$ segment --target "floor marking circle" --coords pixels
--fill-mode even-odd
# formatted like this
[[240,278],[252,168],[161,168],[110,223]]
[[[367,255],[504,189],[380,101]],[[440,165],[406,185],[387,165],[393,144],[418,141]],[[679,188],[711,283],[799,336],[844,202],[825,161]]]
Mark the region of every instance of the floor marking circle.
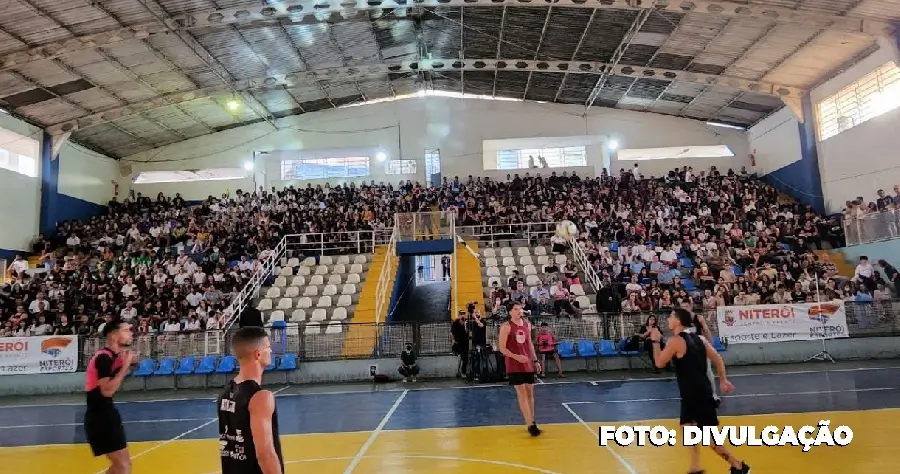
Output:
[[[378,456],[364,456],[363,459],[393,458],[406,459],[416,459],[439,460],[489,464],[497,466],[515,468],[542,474],[562,474],[558,472],[532,466],[525,465],[496,460],[467,458],[452,456],[420,455],[401,455]],[[285,461],[284,465],[321,462],[334,461],[349,461],[354,459],[354,456],[340,456],[336,457],[316,458],[299,460]],[[205,474],[221,474],[220,470],[204,473]]]

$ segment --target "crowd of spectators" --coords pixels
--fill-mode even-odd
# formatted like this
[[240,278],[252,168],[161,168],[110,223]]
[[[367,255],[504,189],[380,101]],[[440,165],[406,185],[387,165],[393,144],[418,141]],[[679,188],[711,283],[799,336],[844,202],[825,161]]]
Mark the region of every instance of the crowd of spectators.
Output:
[[894,185],[893,190],[893,195],[889,195],[882,189],[877,190],[875,201],[868,201],[860,195],[853,200],[846,201],[843,215],[848,243],[863,243],[897,237],[900,233],[900,185]]
[[[135,323],[140,334],[200,331],[222,327],[231,295],[240,290],[270,249],[286,234],[320,234],[302,239],[313,247],[353,253],[361,242],[392,228],[395,213],[441,210],[455,212],[460,226],[490,226],[493,233],[507,225],[511,234],[518,232],[514,223],[573,221],[583,231],[577,240],[605,284],[596,301],[600,311],[665,309],[687,299],[708,310],[722,305],[809,300],[817,277],[826,293],[831,288],[842,297],[878,290],[878,278],[839,280],[831,263],[810,250],[843,244],[839,221],[817,215],[808,207],[782,200],[775,190],[742,171],[696,171],[686,166],[658,179],[645,179],[635,170],[588,179],[566,172],[545,177],[511,174],[504,181],[473,177],[445,179],[441,186],[430,188],[417,183],[308,186],[213,197],[201,203],[188,203],[180,196],[151,198],[137,194],[121,202],[111,201],[105,214],[83,222],[61,222],[56,235],[36,237],[32,249],[42,259],[38,269],[28,269],[21,257],[11,264],[8,282],[0,288],[0,336],[60,334],[95,335],[106,321],[118,315]],[[508,301],[523,300],[540,313],[577,316],[582,312],[568,288],[581,282],[579,268],[571,264],[543,269],[547,278],[541,288],[526,288],[514,277],[506,288],[497,288],[500,304],[488,309],[500,312]],[[553,241],[552,249],[564,253],[564,242]]]
[[[602,283],[595,302],[600,312],[646,312],[689,306],[712,315],[718,306],[813,302],[820,298],[867,301],[896,298],[898,271],[882,260],[879,264],[884,275],[866,263],[852,276],[840,275],[826,253],[813,251],[844,246],[843,228],[837,216],[825,217],[785,196],[744,170],[721,172],[714,168],[699,172],[687,167],[670,171],[665,177],[646,179],[635,170],[621,170],[618,176],[603,175],[596,179],[582,179],[577,176],[560,176],[552,182],[530,177],[513,178],[507,186],[515,192],[509,202],[486,200],[495,212],[485,215],[479,208],[465,214],[477,222],[484,218],[493,224],[507,223],[523,212],[533,221],[572,220],[581,231],[577,240]],[[492,287],[490,309],[501,318],[508,302],[518,301],[542,315],[579,315],[580,309],[572,307],[566,287],[580,283],[576,267],[556,268],[552,265],[543,269],[541,285],[526,289],[518,278],[511,278],[507,286]],[[502,190],[504,183],[482,183],[483,188]]]

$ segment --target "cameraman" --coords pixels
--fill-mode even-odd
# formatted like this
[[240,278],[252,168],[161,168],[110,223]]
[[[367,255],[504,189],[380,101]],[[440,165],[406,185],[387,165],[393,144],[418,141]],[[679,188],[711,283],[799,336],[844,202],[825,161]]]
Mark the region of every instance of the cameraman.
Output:
[[468,313],[464,310],[460,310],[457,317],[451,324],[451,335],[453,339],[452,352],[460,358],[460,362],[457,377],[465,377],[467,372],[469,348],[468,321]]
[[415,382],[420,370],[417,364],[417,357],[412,343],[407,343],[400,356],[401,364],[398,370],[400,374],[404,377],[404,382],[410,381]]

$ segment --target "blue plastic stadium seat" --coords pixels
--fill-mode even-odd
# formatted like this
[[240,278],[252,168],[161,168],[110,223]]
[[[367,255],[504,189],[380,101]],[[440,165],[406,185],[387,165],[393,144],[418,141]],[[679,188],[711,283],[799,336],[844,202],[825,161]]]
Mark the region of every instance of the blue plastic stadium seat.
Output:
[[684,285],[684,289],[687,291],[696,291],[697,289],[692,279],[684,278],[686,279],[682,279],[682,284]]
[[619,247],[619,243],[617,241],[613,241],[610,245],[609,250],[613,253],[617,252]]
[[694,268],[693,263],[689,258],[681,258],[679,261],[680,266],[684,268]]
[[297,370],[297,355],[290,353],[283,355],[279,361],[278,366],[276,370],[281,371],[292,371]]
[[175,371],[175,375],[188,375],[193,374],[196,360],[194,356],[185,356],[179,363]]
[[173,375],[175,371],[177,362],[175,358],[170,357],[166,357],[161,360],[158,368],[154,371],[153,375],[162,376]]
[[596,347],[593,341],[587,339],[583,339],[578,341],[577,348],[579,356],[587,358],[588,357],[595,357],[598,355]]
[[228,355],[229,356],[222,357],[219,361],[218,367],[216,368],[215,372],[219,374],[227,374],[231,373],[235,371],[237,367],[236,360],[234,356]]
[[712,344],[714,349],[715,349],[719,352],[725,351],[727,349],[726,347],[719,336],[714,336],[713,339]]
[[604,339],[599,340],[599,352],[600,356],[607,357],[617,356],[618,354],[615,344],[612,340]]
[[143,359],[138,365],[137,369],[135,371],[132,375],[138,377],[147,377],[153,374],[155,367],[155,361],[152,359]]
[[618,346],[618,350],[620,354],[628,356],[635,356],[640,354],[640,351],[636,350],[630,350],[632,351],[625,350],[626,344],[627,346],[628,339],[624,338],[619,341]]
[[573,358],[578,357],[575,348],[575,344],[571,341],[562,341],[558,344],[557,349],[558,355],[562,358]]
[[206,375],[211,374],[215,372],[216,356],[204,356],[201,360],[194,373],[200,375]]
[[278,362],[278,358],[277,357],[273,355],[272,358],[271,363],[263,370],[266,372],[275,370]]

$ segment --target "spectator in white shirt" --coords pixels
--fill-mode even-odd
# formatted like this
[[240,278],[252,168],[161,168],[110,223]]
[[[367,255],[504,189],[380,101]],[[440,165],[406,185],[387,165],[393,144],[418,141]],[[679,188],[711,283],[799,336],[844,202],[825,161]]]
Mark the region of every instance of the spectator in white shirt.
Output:
[[853,280],[865,285],[869,288],[869,291],[873,291],[875,287],[875,282],[873,278],[874,274],[874,267],[869,262],[867,256],[861,256],[855,270]]
[[133,307],[133,303],[131,300],[127,300],[124,308],[121,310],[120,315],[121,318],[126,321],[130,321],[136,319],[138,314],[138,309]]

